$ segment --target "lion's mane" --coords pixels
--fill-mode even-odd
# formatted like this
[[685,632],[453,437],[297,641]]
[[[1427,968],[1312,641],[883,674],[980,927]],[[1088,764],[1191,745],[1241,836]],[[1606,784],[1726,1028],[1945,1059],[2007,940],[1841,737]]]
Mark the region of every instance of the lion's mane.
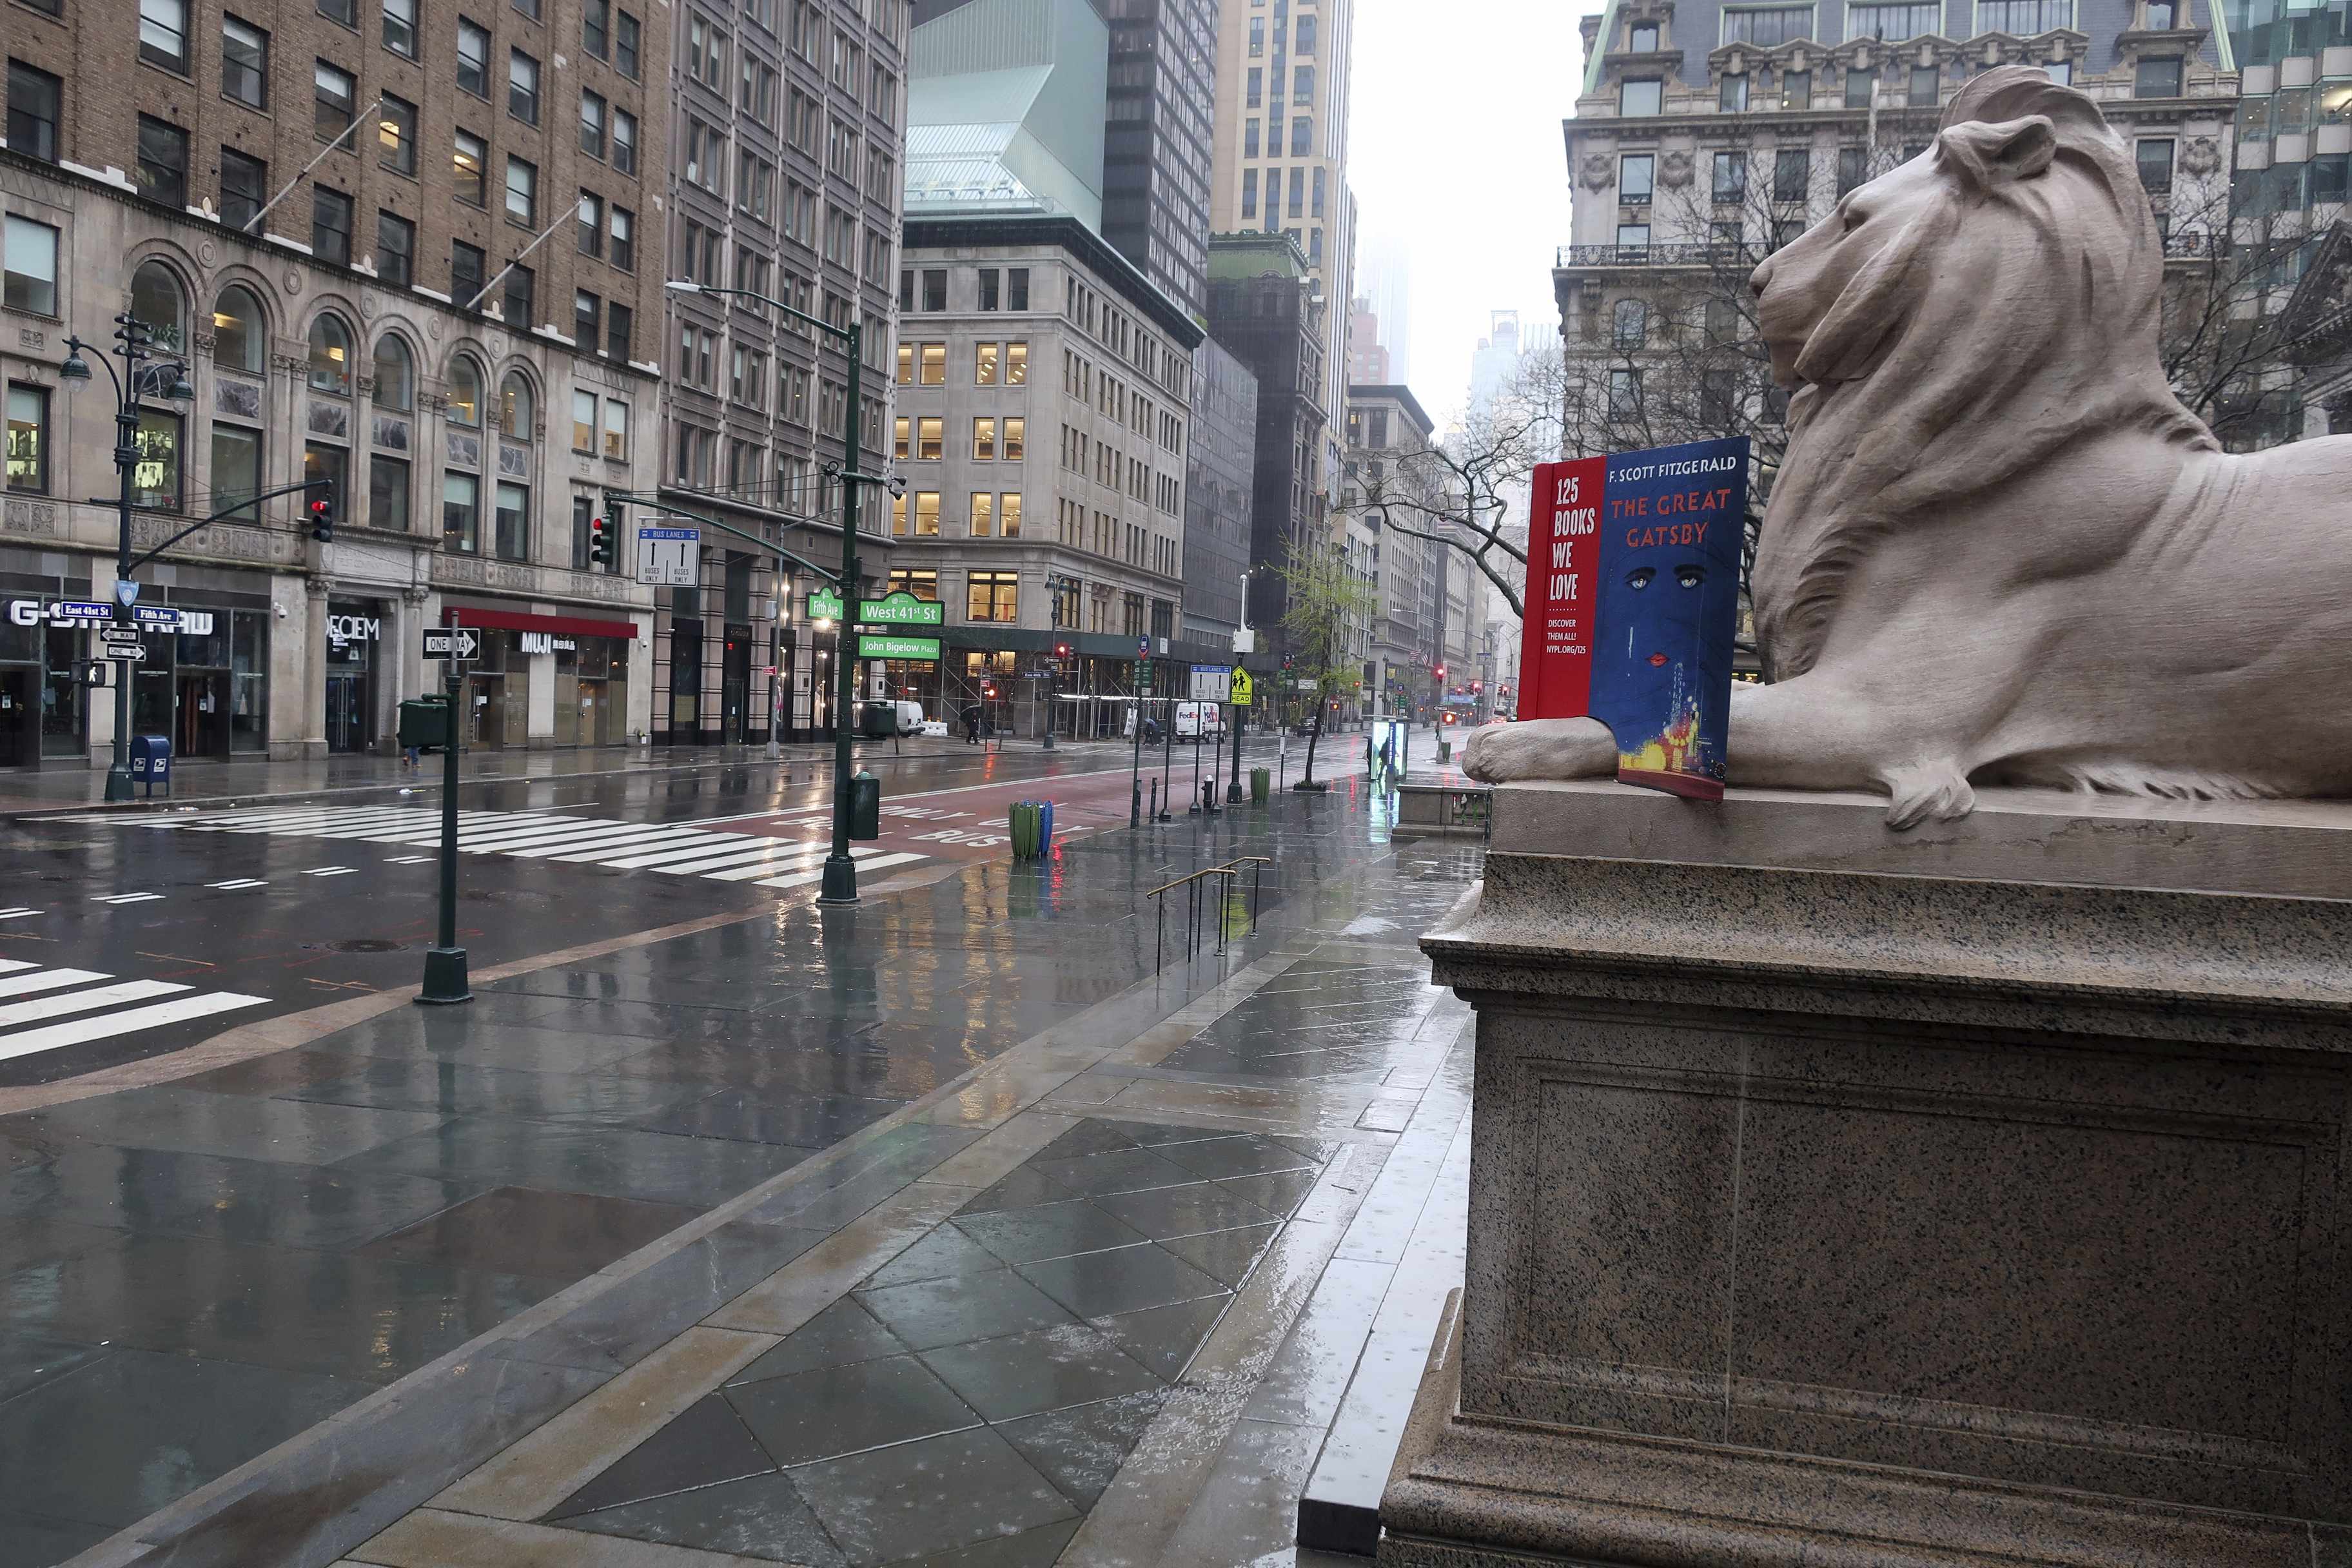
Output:
[[[2057,135],[2051,164],[2042,174],[1972,190],[1937,146],[1945,192],[1857,273],[1809,336],[1795,363],[1801,384],[1789,409],[1790,444],[1762,531],[1751,584],[1759,644],[1768,679],[1790,679],[1813,666],[1851,573],[1878,539],[1924,506],[1950,504],[2049,461],[2080,438],[2136,426],[2189,448],[2219,449],[2210,434],[2169,392],[2157,350],[2164,250],[2131,153],[2089,98],[2029,66],[1990,70],[1965,86],[1944,112],[1942,127],[2046,116]],[[2075,289],[2053,287],[2053,279],[2080,279]]]

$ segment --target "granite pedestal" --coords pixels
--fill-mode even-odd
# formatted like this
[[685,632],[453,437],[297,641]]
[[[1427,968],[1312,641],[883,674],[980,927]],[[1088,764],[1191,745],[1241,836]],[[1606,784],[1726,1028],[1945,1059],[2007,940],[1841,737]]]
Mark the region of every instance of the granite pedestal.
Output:
[[1479,1015],[1466,1286],[1438,1342],[1381,1507],[1381,1563],[1401,1568],[1490,1568],[1528,1561],[1669,1568],[2020,1563],[2345,1568],[2352,1564],[2352,1303],[2345,1173],[2352,1033],[2352,805],[2158,805],[1994,791],[1967,821],[1895,835],[1878,799],[1740,792],[1716,806],[1596,783],[1498,787],[1486,881],[1423,946]]

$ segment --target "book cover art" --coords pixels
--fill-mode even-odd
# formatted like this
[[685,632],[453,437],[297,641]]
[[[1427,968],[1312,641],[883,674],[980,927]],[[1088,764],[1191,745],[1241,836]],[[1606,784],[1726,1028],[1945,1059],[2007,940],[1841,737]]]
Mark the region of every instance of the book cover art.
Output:
[[1608,725],[1618,741],[1620,781],[1697,798],[1721,799],[1727,762],[1727,733],[1749,443],[1740,437],[1628,453],[1607,458],[1597,557],[1598,588],[1587,712]]
[[1601,502],[1607,458],[1593,458],[1538,466],[1534,472],[1517,715],[1523,719],[1583,716],[1587,712],[1597,595]]

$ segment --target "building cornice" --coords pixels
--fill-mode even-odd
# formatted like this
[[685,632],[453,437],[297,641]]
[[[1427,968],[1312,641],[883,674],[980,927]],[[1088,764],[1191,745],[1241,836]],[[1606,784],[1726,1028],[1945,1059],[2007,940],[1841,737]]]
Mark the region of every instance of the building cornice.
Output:
[[1201,325],[1139,271],[1130,261],[1076,218],[1066,215],[1009,216],[948,218],[908,217],[903,224],[902,247],[907,254],[919,250],[1051,246],[1069,252],[1114,291],[1190,353],[1206,335]]

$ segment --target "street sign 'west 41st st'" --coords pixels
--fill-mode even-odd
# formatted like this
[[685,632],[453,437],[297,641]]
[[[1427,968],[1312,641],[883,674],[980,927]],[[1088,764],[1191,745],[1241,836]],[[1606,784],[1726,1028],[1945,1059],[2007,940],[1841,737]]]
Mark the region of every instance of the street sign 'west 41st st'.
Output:
[[459,627],[429,628],[424,629],[421,658],[426,660],[447,660],[453,658],[462,661],[477,661],[480,656],[481,636],[478,629]]

